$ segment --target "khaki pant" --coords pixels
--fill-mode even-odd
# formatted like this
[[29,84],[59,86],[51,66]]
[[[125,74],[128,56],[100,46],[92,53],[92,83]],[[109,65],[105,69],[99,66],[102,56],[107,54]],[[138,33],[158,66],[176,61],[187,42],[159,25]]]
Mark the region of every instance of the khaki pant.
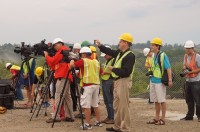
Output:
[[67,82],[64,93],[63,94],[63,98],[62,96],[61,102],[59,108],[58,107],[58,106],[60,99],[60,95],[62,91],[64,85],[65,79],[60,79],[62,80],[57,80],[56,86],[55,99],[55,103],[56,105],[55,110],[52,116],[54,119],[56,112],[57,107],[58,109],[57,120],[58,119],[60,118],[60,111],[62,103],[64,104],[65,114],[65,116],[72,118],[74,118],[73,109],[72,100],[70,90],[70,84],[69,79]]
[[130,78],[129,77],[127,78],[122,78],[115,81],[114,82],[114,88],[113,92],[114,96],[114,103],[113,101],[114,109],[114,119],[115,123],[113,128],[116,130],[120,130],[124,132],[129,132],[130,130],[130,119],[129,102],[129,90],[132,86],[132,82]]

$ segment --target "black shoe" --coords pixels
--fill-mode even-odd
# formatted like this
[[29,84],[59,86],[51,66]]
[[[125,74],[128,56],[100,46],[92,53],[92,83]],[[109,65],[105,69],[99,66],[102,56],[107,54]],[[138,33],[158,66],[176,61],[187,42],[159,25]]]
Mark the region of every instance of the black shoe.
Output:
[[66,122],[74,122],[74,119],[67,117],[63,120]]
[[179,120],[193,120],[193,117],[186,117],[188,116],[185,117]]
[[120,130],[116,130],[112,127],[110,128],[106,128],[106,131],[118,132],[122,132]]

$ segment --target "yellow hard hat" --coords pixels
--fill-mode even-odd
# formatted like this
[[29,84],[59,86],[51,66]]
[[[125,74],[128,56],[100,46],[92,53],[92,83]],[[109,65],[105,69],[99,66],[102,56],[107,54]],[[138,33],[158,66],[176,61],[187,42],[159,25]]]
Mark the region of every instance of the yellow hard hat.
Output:
[[133,43],[133,38],[131,34],[129,33],[124,33],[118,38],[120,39],[128,42]]
[[92,52],[96,52],[96,48],[94,46],[90,46],[90,48]]
[[35,71],[35,75],[38,77],[42,75],[43,71],[43,68],[41,67],[37,67]]
[[162,39],[160,38],[154,38],[153,40],[152,38],[151,44],[154,44],[162,46]]

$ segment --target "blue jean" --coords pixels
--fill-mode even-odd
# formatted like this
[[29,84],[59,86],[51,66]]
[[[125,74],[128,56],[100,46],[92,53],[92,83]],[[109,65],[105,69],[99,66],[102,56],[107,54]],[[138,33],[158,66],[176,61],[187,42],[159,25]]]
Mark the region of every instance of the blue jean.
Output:
[[104,102],[106,106],[108,115],[108,119],[110,119],[114,120],[114,116],[113,101],[113,88],[112,90],[113,84],[113,80],[111,79],[107,80],[102,80],[102,87]]
[[19,75],[17,76],[19,76],[17,80],[16,79],[17,83],[16,81],[16,88],[15,86],[16,92],[16,98],[18,99],[22,99],[20,100],[24,99],[23,94],[21,88],[22,90],[23,84],[23,78],[21,74]]

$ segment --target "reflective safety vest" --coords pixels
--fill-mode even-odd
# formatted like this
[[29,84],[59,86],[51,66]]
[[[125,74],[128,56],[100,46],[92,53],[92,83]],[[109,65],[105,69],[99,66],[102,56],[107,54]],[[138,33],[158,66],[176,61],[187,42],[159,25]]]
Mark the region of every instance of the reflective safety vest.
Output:
[[[162,76],[164,72],[164,58],[165,54],[163,51],[162,53],[158,53],[158,55],[154,55],[152,64],[153,76],[157,78],[162,78]],[[158,61],[159,63],[158,57],[160,54],[160,60],[162,68],[161,70],[159,66],[159,65]],[[156,60],[157,58],[157,63],[155,62]],[[161,75],[161,71],[162,69],[162,73]]]
[[83,59],[84,65],[84,70],[83,74],[84,72],[83,76],[81,71],[80,74],[80,86],[83,86],[83,84],[98,84],[99,86],[100,82],[100,66],[99,62],[95,59],[93,60],[85,58]]
[[145,62],[145,66],[148,66],[149,64],[150,68],[148,68],[148,71],[152,71],[152,66],[154,55],[153,53],[151,57],[147,56],[149,57],[147,57]]
[[[111,75],[111,71],[109,70],[108,66],[111,66],[113,62],[114,59],[111,59],[107,61],[106,62],[104,66],[104,70],[103,68],[105,74],[101,76],[102,80],[108,80],[109,79]],[[106,66],[106,64],[107,64],[107,65]]]
[[[24,74],[28,74],[29,70],[27,64],[26,66],[26,61],[23,65]],[[28,61],[30,68],[31,70],[32,64],[34,59],[32,58]]]
[[[134,53],[132,51],[128,51],[125,53],[124,54],[120,59],[120,53],[117,55],[113,68],[121,68],[123,58],[127,56],[129,53]],[[120,76],[116,75],[113,71],[111,74],[113,78],[117,78]],[[130,75],[132,81],[133,74],[135,67],[135,63],[132,70],[132,73]],[[131,61],[131,60],[130,59],[130,61]]]
[[15,70],[20,71],[20,67],[15,65],[11,65],[13,66],[9,69],[11,70]]
[[[185,59],[185,63],[186,67],[190,68],[192,71],[197,69],[196,60],[196,54],[197,53],[193,54],[191,58],[190,63],[188,63],[188,55],[186,54],[184,58]],[[186,78],[194,78],[194,77],[198,76],[198,72],[195,73],[187,74],[186,73]]]

